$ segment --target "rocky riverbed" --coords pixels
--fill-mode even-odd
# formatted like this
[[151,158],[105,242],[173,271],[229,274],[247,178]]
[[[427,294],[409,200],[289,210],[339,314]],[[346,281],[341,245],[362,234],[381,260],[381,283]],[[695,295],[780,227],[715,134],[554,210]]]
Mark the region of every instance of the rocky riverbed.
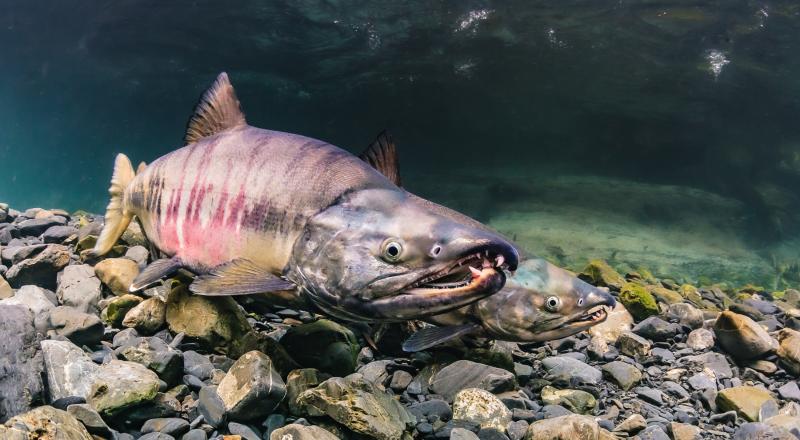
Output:
[[127,293],[127,285],[152,258],[140,230],[133,224],[108,257],[96,261],[89,253],[103,224],[101,216],[35,208],[20,212],[0,203],[0,439],[269,439],[276,440],[337,439],[573,439],[800,439],[800,291],[772,292],[753,285],[735,289],[677,283],[644,273],[619,274],[601,260],[591,261],[580,276],[593,284],[608,287],[621,301],[608,320],[585,333],[543,344],[521,344],[470,339],[412,355],[400,351],[399,344],[409,333],[406,324],[374,329],[330,320],[312,312],[269,305],[255,298],[201,297],[189,295],[185,273],[138,294]]

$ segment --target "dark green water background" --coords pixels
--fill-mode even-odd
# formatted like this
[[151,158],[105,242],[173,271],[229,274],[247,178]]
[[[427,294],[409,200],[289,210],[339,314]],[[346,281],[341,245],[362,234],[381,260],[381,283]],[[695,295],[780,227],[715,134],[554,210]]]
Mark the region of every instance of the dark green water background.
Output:
[[[0,199],[18,208],[35,206],[102,211],[114,154],[125,151],[134,162],[151,160],[179,146],[185,124],[199,95],[220,71],[229,71],[251,125],[314,136],[355,152],[366,146],[380,129],[389,128],[400,144],[404,174],[411,190],[454,205],[487,222],[530,194],[502,177],[599,176],[635,185],[656,184],[698,189],[742,204],[728,220],[744,225],[736,234],[767,259],[769,246],[784,246],[797,236],[800,181],[800,5],[793,1],[247,1],[236,2],[188,1],[0,1]],[[714,206],[666,207],[654,194],[638,220],[714,216]],[[458,182],[471,182],[476,199],[459,191]],[[558,206],[560,194],[547,194],[548,200]],[[605,205],[624,205],[627,200],[613,199]],[[592,184],[585,184],[575,190],[592,192]]]

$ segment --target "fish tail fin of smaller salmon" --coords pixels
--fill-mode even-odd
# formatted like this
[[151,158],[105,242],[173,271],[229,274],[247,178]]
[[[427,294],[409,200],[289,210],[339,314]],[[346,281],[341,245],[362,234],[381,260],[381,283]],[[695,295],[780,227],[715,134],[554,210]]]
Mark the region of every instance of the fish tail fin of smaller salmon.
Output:
[[104,226],[93,250],[94,256],[100,256],[105,254],[111,250],[111,249],[127,228],[134,215],[125,209],[124,202],[125,191],[135,177],[134,169],[128,157],[120,153],[115,160],[114,170],[109,189],[110,200],[106,210]]

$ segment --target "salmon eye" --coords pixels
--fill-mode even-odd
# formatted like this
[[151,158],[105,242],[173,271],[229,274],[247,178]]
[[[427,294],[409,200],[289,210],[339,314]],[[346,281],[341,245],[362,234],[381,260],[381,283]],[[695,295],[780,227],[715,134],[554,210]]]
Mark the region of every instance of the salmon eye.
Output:
[[389,262],[395,262],[399,261],[402,254],[403,249],[402,244],[398,241],[394,239],[389,239],[383,244],[382,251],[382,255],[383,259]]
[[558,311],[560,308],[561,302],[559,298],[555,296],[551,296],[546,299],[545,306],[549,311],[554,312]]

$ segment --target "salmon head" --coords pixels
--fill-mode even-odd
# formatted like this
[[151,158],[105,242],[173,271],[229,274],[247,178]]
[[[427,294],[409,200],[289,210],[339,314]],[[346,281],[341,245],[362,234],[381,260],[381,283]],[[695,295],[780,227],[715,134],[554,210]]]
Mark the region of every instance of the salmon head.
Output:
[[508,241],[497,234],[442,215],[417,202],[407,192],[385,189],[367,189],[349,193],[308,221],[302,235],[297,241],[285,276],[301,288],[310,300],[325,312],[343,319],[374,321],[387,321],[412,319],[444,312],[476,301],[499,291],[506,281],[505,270],[515,270],[519,257],[517,251]]

